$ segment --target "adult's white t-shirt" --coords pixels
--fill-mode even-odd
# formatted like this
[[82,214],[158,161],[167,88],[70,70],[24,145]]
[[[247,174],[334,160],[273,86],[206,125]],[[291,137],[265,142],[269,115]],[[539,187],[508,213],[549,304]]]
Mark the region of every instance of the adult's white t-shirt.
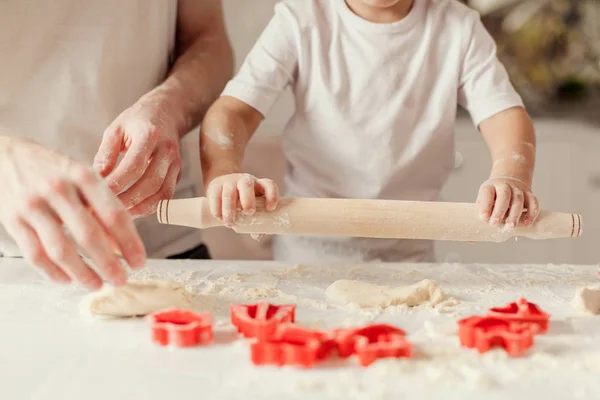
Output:
[[[177,0],[113,0],[91,1],[62,0],[40,1],[0,1],[0,134],[18,136],[32,139],[48,148],[55,149],[91,166],[106,127],[124,110],[162,81],[166,76],[174,47],[177,10]],[[192,229],[158,224],[154,215],[136,221],[150,257],[164,257],[191,249],[201,242],[200,232]],[[195,165],[191,165],[189,154],[182,150],[183,162],[182,178],[176,192],[176,197],[194,197],[196,193]],[[6,232],[0,226],[0,254],[7,256],[19,256],[19,250]]]

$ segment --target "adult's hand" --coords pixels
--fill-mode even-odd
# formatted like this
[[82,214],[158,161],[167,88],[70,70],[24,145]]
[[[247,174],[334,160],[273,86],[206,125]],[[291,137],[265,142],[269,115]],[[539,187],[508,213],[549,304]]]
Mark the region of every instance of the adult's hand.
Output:
[[[102,286],[101,276],[115,285],[123,284],[127,279],[126,273],[115,253],[119,250],[132,269],[142,267],[146,257],[144,247],[130,216],[102,179],[89,168],[63,155],[45,148],[30,140],[0,136],[0,221],[16,242],[25,258],[36,267],[40,269],[54,281],[68,284],[73,278],[92,291]],[[77,252],[78,247],[94,262],[95,270],[86,264]],[[66,234],[65,227],[71,235]]]
[[[179,144],[179,130],[176,120],[181,114],[176,105],[170,105],[157,90],[143,97],[134,105],[120,114],[104,133],[103,140],[94,161],[94,169],[107,179],[110,187],[134,218],[146,216],[154,213],[160,200],[172,198],[181,174],[181,160]],[[118,162],[120,153],[124,153],[122,160]]]

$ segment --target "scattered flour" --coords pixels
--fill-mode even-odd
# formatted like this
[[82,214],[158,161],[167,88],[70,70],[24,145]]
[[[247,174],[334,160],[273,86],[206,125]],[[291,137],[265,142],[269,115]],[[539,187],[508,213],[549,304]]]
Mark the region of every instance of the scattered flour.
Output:
[[526,159],[523,155],[516,153],[512,155],[512,159],[517,162],[520,163],[526,163],[527,160]]
[[274,217],[274,224],[279,227],[287,227],[291,225],[291,223],[290,218],[288,213],[284,212],[284,213]]

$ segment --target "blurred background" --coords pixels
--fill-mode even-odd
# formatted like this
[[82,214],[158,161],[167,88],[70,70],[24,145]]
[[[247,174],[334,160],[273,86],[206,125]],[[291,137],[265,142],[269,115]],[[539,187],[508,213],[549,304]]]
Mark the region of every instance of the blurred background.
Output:
[[[533,241],[522,239],[501,244],[473,244],[442,242],[437,244],[437,257],[440,262],[595,264],[600,261],[600,0],[451,0],[460,1],[480,12],[485,25],[497,42],[499,55],[534,120],[538,137],[537,158],[534,190],[543,208],[583,214],[584,237],[570,240]],[[480,184],[486,179],[491,165],[488,149],[466,113],[460,111],[456,126],[456,147],[455,170],[443,191],[441,200],[473,202]],[[260,128],[247,153],[246,168],[252,174],[274,178],[281,186],[285,166],[279,144],[279,136],[293,109],[292,96],[286,92]],[[238,68],[271,16],[276,0],[249,1],[245,0],[224,0],[227,25],[234,48]],[[206,239],[214,257],[220,259],[270,259],[270,238],[258,242],[224,229],[206,230]]]

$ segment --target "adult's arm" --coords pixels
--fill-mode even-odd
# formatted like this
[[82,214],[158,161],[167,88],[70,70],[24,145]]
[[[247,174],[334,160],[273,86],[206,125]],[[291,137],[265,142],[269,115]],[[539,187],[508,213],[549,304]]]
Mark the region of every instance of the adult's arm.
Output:
[[[159,86],[140,98],[138,102],[119,116],[104,133],[104,138],[94,162],[95,168],[102,176],[106,177],[111,188],[119,197],[127,209],[136,217],[146,216],[154,212],[159,201],[172,197],[181,172],[181,162],[179,139],[199,123],[210,106],[221,92],[233,72],[233,56],[225,28],[221,0],[180,0],[178,7],[175,60],[166,78]],[[117,165],[118,155],[125,152],[121,162]]]

